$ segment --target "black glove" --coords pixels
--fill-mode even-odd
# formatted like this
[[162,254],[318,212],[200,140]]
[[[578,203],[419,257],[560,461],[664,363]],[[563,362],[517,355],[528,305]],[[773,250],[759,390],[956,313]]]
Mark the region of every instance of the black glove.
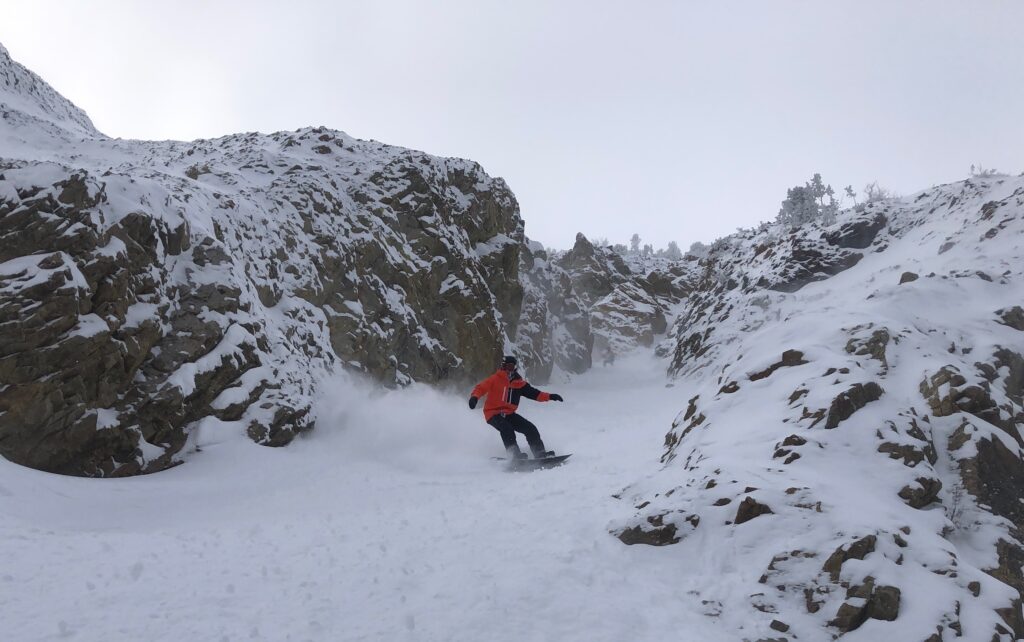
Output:
[[561,395],[557,394],[550,394],[549,396],[550,400],[554,401],[563,402],[564,400]]
[[472,395],[469,399],[468,404],[470,409],[475,409],[476,406],[478,401],[478,398]]

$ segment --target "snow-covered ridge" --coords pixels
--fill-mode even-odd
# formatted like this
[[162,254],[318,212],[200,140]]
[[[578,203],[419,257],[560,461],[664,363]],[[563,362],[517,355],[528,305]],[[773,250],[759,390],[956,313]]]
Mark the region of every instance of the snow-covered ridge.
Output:
[[791,231],[775,226],[730,237],[701,262],[703,273],[676,324],[672,369],[677,374],[681,411],[666,437],[663,469],[622,494],[637,508],[613,529],[626,543],[675,544],[679,555],[698,561],[691,571],[731,580],[710,584],[702,596],[740,639],[777,638],[779,631],[803,640],[841,635],[850,639],[1007,640],[1022,637],[1021,607],[1024,513],[1019,499],[1024,488],[1024,349],[1024,177],[985,177],[937,187],[903,199],[872,204],[843,214],[834,226]]
[[0,43],[0,115],[4,120],[34,126],[47,134],[70,138],[103,138],[102,134],[96,130],[86,113],[62,96],[37,75],[20,64],[12,60],[6,48]]

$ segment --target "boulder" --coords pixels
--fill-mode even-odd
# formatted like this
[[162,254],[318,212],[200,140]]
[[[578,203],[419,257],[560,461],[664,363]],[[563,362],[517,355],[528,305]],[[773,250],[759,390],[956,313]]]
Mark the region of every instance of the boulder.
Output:
[[855,384],[850,388],[833,399],[826,417],[825,429],[834,429],[842,422],[848,419],[858,410],[881,397],[883,393],[882,387],[873,382],[869,382],[865,384]]
[[1024,331],[1024,309],[1020,306],[1015,306],[1003,309],[996,311],[998,322],[1019,331]]
[[[653,546],[663,546],[678,543],[685,534],[680,532],[676,524],[670,521],[666,521],[667,513],[658,513],[647,517],[642,523],[620,530],[616,535],[624,544],[629,545],[641,544]],[[684,515],[679,522],[689,532],[698,527],[700,522],[699,515]]]
[[877,540],[876,535],[867,535],[848,544],[837,548],[829,557],[822,567],[822,571],[827,572],[832,582],[839,582],[842,565],[847,561],[851,559],[863,560],[869,554],[875,551]]
[[915,273],[907,271],[901,274],[899,282],[900,285],[918,280],[919,276]]
[[921,509],[935,501],[942,487],[941,481],[937,479],[929,477],[918,477],[914,484],[908,485],[902,488],[898,494],[910,507],[917,509]]
[[783,352],[780,361],[770,366],[764,370],[749,375],[750,381],[757,381],[768,377],[781,367],[792,367],[809,363],[803,358],[804,354],[800,351],[791,349]]
[[762,515],[774,513],[769,506],[758,502],[751,497],[746,497],[739,505],[733,522],[738,525],[744,523]]

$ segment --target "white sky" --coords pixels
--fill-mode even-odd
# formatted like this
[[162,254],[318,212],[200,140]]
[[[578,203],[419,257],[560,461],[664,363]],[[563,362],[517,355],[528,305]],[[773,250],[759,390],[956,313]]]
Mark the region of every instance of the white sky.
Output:
[[0,39],[12,55],[88,112],[101,132],[126,138],[183,139],[324,124],[355,136],[479,161],[490,174],[505,177],[519,199],[530,237],[557,248],[571,247],[576,231],[624,244],[633,232],[660,248],[672,239],[686,247],[774,217],[788,186],[805,182],[816,171],[837,188],[878,181],[902,194],[965,177],[972,162],[1014,173],[1024,171],[1024,1],[802,2],[395,1],[325,2],[0,0]]

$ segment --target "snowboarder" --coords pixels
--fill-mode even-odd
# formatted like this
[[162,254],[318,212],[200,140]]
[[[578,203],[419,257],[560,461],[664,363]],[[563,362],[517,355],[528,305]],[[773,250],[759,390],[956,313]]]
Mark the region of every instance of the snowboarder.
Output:
[[562,402],[563,398],[558,394],[552,394],[538,390],[523,379],[517,371],[517,359],[513,356],[505,356],[502,361],[499,370],[475,386],[469,399],[469,408],[474,410],[479,399],[486,396],[483,410],[486,421],[499,432],[510,459],[524,459],[528,456],[520,451],[515,432],[522,433],[526,438],[535,459],[539,459],[554,456],[554,452],[546,450],[537,428],[529,421],[516,412],[520,397],[524,396],[536,401],[545,402],[550,400]]

